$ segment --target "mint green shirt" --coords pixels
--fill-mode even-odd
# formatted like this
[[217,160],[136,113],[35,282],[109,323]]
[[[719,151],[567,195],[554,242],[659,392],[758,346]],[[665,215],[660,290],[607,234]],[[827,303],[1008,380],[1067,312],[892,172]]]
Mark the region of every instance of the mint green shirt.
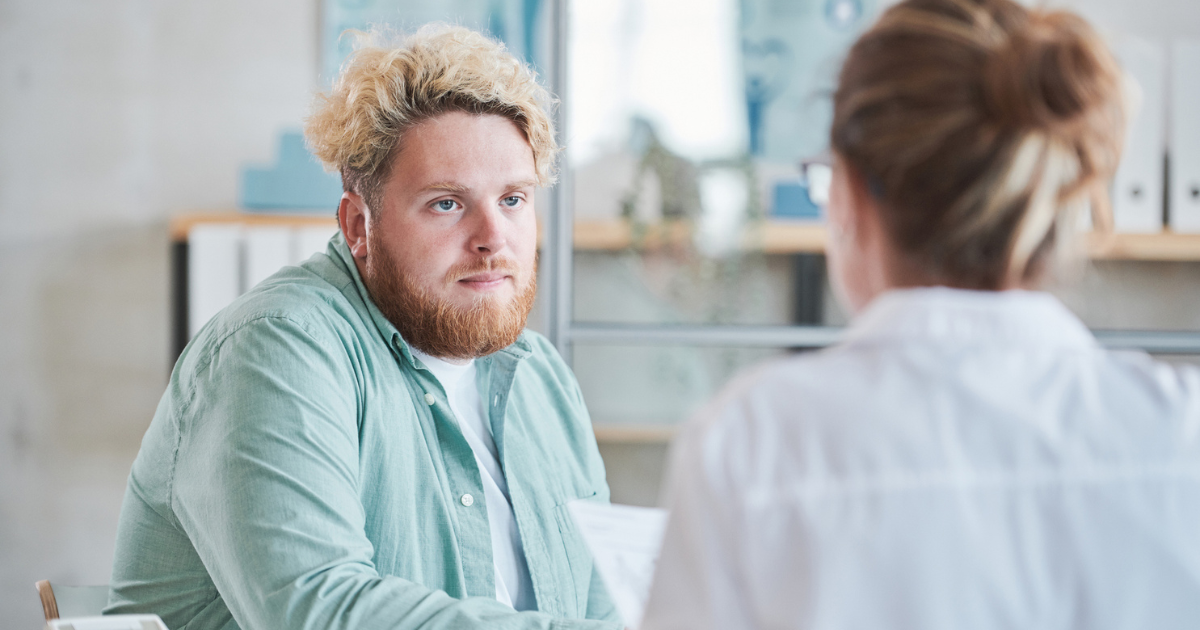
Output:
[[550,343],[527,330],[511,347],[478,360],[478,377],[530,570],[538,612],[516,612],[496,600],[490,531],[480,471],[436,378],[413,357],[405,341],[371,301],[340,233],[322,254],[275,274],[220,313],[197,334],[179,359],[132,468],[120,518],[109,605],[105,613],[157,613],[171,629],[320,629],[620,628],[620,624],[565,505],[575,499],[609,500],[604,470],[577,383]]

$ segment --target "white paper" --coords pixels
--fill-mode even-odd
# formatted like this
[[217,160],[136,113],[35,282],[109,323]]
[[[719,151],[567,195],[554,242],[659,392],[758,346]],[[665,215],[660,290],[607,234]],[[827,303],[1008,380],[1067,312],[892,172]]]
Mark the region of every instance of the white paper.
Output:
[[667,511],[661,509],[605,504],[587,500],[577,500],[568,504],[568,509],[592,554],[595,565],[614,603],[628,628],[637,628],[640,624],[649,595],[667,521]]
[[333,226],[314,227],[313,226],[297,228],[294,233],[293,240],[292,256],[290,264],[297,265],[304,261],[314,254],[325,252],[328,242],[334,233],[338,232],[340,228]]
[[45,627],[48,630],[167,630],[166,626],[157,615],[111,615],[101,616],[62,618],[48,621]]

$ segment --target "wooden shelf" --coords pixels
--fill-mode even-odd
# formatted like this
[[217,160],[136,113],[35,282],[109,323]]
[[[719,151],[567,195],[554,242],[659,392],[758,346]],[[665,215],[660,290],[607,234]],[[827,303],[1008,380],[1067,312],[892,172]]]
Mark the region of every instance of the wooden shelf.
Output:
[[[1181,261],[1200,261],[1200,234],[1160,233],[1088,234],[1086,246],[1089,257],[1098,260]],[[779,221],[769,221],[759,226],[749,228],[743,238],[743,246],[749,249],[757,249],[769,254],[824,253],[827,236],[825,227],[819,224]],[[630,226],[621,222],[578,222],[575,227],[576,250],[619,250],[630,246],[632,241]],[[652,248],[687,237],[686,226],[676,225],[665,229],[655,226],[648,228],[640,243],[645,247]]]
[[[1097,260],[1182,261],[1200,261],[1200,234],[1182,234],[1164,232],[1151,234],[1089,234],[1087,249],[1090,257]],[[822,224],[781,221],[770,221],[748,228],[743,235],[742,246],[749,250],[759,250],[769,254],[823,253],[826,245],[826,230]],[[240,223],[257,226],[316,226],[336,229],[336,220],[327,214],[282,214],[224,211],[189,213],[175,217],[170,223],[171,239],[184,242],[191,227],[203,223]],[[617,251],[629,248],[634,241],[633,227],[623,221],[577,221],[574,227],[575,249],[582,251]],[[681,223],[646,226],[636,240],[640,247],[650,249],[685,243],[689,236],[689,226]]]
[[171,240],[180,242],[185,241],[191,228],[199,224],[214,223],[238,223],[250,226],[263,227],[328,227],[332,230],[337,228],[337,221],[331,213],[324,211],[320,214],[249,213],[232,210],[213,212],[192,212],[173,217],[169,223],[169,232]]
[[672,425],[619,424],[600,424],[592,426],[598,443],[655,444],[667,444],[676,434],[679,427]]
[[1200,234],[1181,234],[1169,232],[1138,234],[1129,233],[1102,235],[1104,234],[1089,234],[1088,250],[1091,258],[1099,260],[1182,261],[1200,261]]
[[[822,224],[778,221],[765,223],[748,228],[742,236],[742,247],[748,250],[759,250],[769,254],[802,253],[823,253],[827,234]],[[577,221],[574,227],[575,249],[586,251],[615,251],[627,248],[634,242],[632,226],[622,221]],[[682,223],[645,226],[638,239],[639,246],[650,249],[685,243],[690,236],[689,225]]]

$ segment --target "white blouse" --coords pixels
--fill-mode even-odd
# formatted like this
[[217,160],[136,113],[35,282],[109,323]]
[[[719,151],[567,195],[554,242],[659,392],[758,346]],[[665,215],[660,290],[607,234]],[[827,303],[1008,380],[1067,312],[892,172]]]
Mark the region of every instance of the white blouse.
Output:
[[643,629],[770,628],[973,630],[1004,628],[1168,629],[1200,627],[1200,370],[1158,363],[1142,353],[1106,352],[1072,314],[1048,294],[1017,291],[978,292],[933,288],[890,292],[878,298],[854,321],[844,344],[767,365],[738,379],[690,424],[674,448],[667,489],[671,515]]

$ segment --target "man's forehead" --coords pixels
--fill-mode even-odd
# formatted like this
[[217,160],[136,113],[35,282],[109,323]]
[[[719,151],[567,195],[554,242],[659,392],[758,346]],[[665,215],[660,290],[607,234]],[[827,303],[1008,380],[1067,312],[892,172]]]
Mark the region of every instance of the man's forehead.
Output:
[[511,190],[538,187],[538,182],[531,155],[525,165],[518,156],[488,158],[481,160],[461,160],[447,159],[446,155],[427,154],[420,156],[408,156],[415,159],[397,160],[394,164],[390,183],[414,193],[440,192],[468,194],[474,192],[484,192],[497,189]]
[[513,121],[496,115],[476,115],[457,112],[450,112],[414,126],[406,131],[397,144],[392,162],[391,181],[411,191],[442,190],[450,192],[468,192],[475,189],[500,187],[513,188],[536,186],[538,180],[533,150],[525,136]]

